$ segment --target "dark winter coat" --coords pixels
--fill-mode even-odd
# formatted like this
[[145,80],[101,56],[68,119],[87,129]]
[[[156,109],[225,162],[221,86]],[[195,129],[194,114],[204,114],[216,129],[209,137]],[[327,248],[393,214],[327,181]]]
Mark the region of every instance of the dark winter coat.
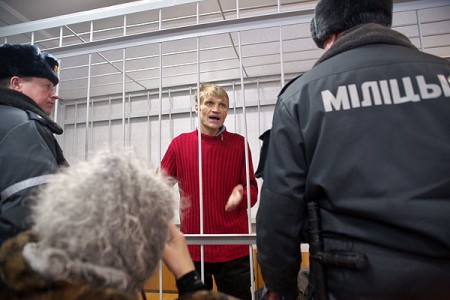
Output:
[[307,202],[314,201],[319,204],[325,251],[333,252],[348,252],[364,254],[369,260],[361,270],[325,265],[324,281],[328,286],[328,299],[450,299],[450,63],[444,59],[418,51],[405,36],[395,31],[373,24],[367,24],[350,29],[326,52],[312,69],[289,84],[280,95],[275,109],[265,170],[260,204],[257,216],[257,236],[258,258],[265,282],[271,290],[282,292],[295,291],[297,274],[300,264],[300,242],[309,242],[303,238],[308,229]]
[[14,90],[1,88],[0,93],[0,199],[1,203],[0,210],[0,244],[8,238],[28,228],[27,219],[29,212],[27,203],[35,187],[47,182],[50,178],[49,174],[55,173],[59,166],[67,164],[60,147],[53,134],[62,134],[63,131],[60,126],[50,119],[45,113],[31,98]]

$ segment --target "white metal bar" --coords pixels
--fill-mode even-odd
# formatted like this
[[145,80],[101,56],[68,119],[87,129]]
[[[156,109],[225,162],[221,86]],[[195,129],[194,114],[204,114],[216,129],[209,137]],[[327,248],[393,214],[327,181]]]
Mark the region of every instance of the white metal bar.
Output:
[[60,27],[59,42],[59,47],[62,47],[63,45],[64,28],[63,26],[62,26]]
[[233,96],[233,114],[234,120],[234,131],[237,131],[237,121],[236,117],[237,113],[236,91],[235,85],[235,81],[233,80],[232,86]]
[[[246,111],[245,90],[244,85],[243,62],[242,48],[241,37],[241,32],[238,32],[238,41],[240,68],[241,94],[242,92],[242,109],[244,133],[244,145],[245,165],[246,181],[247,199],[245,199],[247,202],[247,209],[248,233],[251,234],[252,233],[251,224],[251,194],[250,183],[249,160],[250,160],[249,155],[248,147],[249,147],[248,139],[247,124]],[[253,300],[254,300],[255,292],[254,280],[251,280],[254,278],[253,271],[253,254],[252,247],[250,244],[249,247],[250,279],[251,285],[251,295]]]
[[126,13],[123,17],[123,36],[126,36],[127,34],[127,17]]
[[150,10],[159,9],[184,4],[205,1],[203,0],[168,0],[152,1],[142,0],[140,1],[134,1],[122,4],[85,11],[48,18],[24,23],[6,26],[0,28],[0,37],[9,36],[52,28],[67,25],[85,22],[120,16],[127,14],[137,13]]
[[192,88],[193,87],[189,86],[190,104],[189,117],[190,123],[190,127],[191,131],[193,131],[195,127],[195,120],[193,118],[193,109],[195,105],[195,96],[193,96],[192,92]]
[[419,36],[420,50],[423,51],[424,51],[423,36],[421,28],[422,26],[421,21],[420,14],[419,10],[416,10],[417,25],[418,29]]
[[75,149],[73,155],[76,158],[78,158],[78,148],[77,131],[77,127],[78,121],[77,123],[78,107],[78,102],[79,101],[75,100],[75,104],[74,111],[75,111],[74,116],[74,125],[73,142],[73,148]]
[[127,145],[126,144],[126,130],[125,113],[126,93],[126,82],[125,78],[126,70],[126,48],[123,48],[122,51],[122,101],[122,126],[123,142],[123,146]]
[[91,71],[92,65],[91,67],[92,59],[92,54],[89,54],[88,59],[88,78],[87,87],[86,108],[86,125],[85,148],[85,154],[84,156],[86,161],[88,159],[89,145],[88,140],[89,142],[89,121],[90,101],[91,80]]
[[279,29],[279,35],[280,53],[280,65],[281,83],[281,87],[283,87],[285,82],[284,75],[284,64],[283,45],[282,30],[282,26],[280,26]]
[[[200,37],[196,37],[196,50],[197,72],[197,119],[198,141],[198,153],[199,161],[198,159],[199,174],[198,172],[199,180],[199,213],[200,221],[199,219],[200,230],[200,234],[204,234],[204,225],[203,218],[204,220],[203,201],[203,184],[202,177],[203,179],[202,170],[202,149],[201,126],[201,112],[200,81],[201,81],[200,74]],[[200,251],[201,277],[201,279],[204,283],[204,246],[201,244]]]
[[147,157],[148,161],[151,161],[151,144],[152,146],[151,139],[151,125],[150,120],[151,102],[150,91],[147,91],[147,104],[148,102],[147,111],[147,153]]
[[189,245],[230,245],[236,244],[245,245],[249,245],[256,244],[256,233],[252,233],[248,234],[184,234],[186,240]]
[[168,92],[168,99],[169,111],[168,115],[169,123],[170,136],[170,140],[173,140],[174,136],[174,126],[172,116],[173,100],[171,94],[171,90],[169,87]]
[[109,95],[108,98],[108,142],[109,150],[113,149],[112,148],[112,116],[111,118],[112,112],[112,96]]
[[94,144],[93,144],[94,120],[94,113],[95,107],[93,99],[90,99],[90,103],[92,110],[91,108],[90,117],[90,132],[91,132],[89,140],[89,144],[91,149],[92,149]]
[[163,44],[159,43],[159,91],[158,89],[159,95],[158,93],[159,98],[159,102],[158,121],[158,131],[159,135],[158,140],[158,160],[159,170],[161,167],[161,161],[162,157],[161,150],[162,140],[161,142],[162,122],[162,107],[163,103],[162,96],[163,73],[162,50],[162,45]]
[[[56,123],[58,122],[58,113],[60,104],[60,100],[57,100],[55,103],[55,105],[53,111],[53,118]],[[57,74],[58,78],[60,78],[61,62],[62,61],[58,61],[58,69]],[[59,90],[60,86],[59,83],[56,87],[56,93],[59,97]]]
[[128,129],[128,133],[127,146],[131,146],[131,96],[129,93],[127,96],[128,104],[127,121]]

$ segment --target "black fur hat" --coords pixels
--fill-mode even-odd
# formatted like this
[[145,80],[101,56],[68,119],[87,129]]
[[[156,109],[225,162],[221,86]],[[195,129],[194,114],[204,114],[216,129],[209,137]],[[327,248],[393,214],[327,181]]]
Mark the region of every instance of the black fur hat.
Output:
[[375,23],[390,27],[392,23],[393,0],[320,0],[316,5],[314,17],[311,21],[311,36],[319,48],[324,48],[324,42],[334,33],[341,32],[358,25],[368,23]]
[[13,76],[34,77],[46,78],[53,82],[54,86],[59,83],[58,72],[59,63],[55,57],[48,53],[39,51],[40,49],[32,45],[9,44],[0,45],[0,79],[8,78]]

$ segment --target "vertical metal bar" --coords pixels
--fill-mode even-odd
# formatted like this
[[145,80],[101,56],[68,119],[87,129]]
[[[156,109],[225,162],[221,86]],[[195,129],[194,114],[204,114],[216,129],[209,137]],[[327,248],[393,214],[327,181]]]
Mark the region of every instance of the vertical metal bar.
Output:
[[421,20],[419,12],[419,10],[416,10],[417,25],[418,29],[419,37],[420,47],[420,49],[423,53],[424,49],[423,40],[423,36],[421,28],[422,27]]
[[73,156],[78,159],[77,155],[78,153],[77,148],[78,150],[77,143],[77,124],[78,106],[78,100],[75,100],[75,106],[74,111],[75,109],[74,116],[74,128],[73,139],[74,151]]
[[85,160],[89,159],[88,158],[89,146],[88,140],[89,142],[89,123],[90,105],[90,101],[91,83],[91,79],[92,59],[92,54],[88,54],[88,74],[87,79],[88,79],[87,83],[87,87],[86,108],[86,118],[85,125],[86,129],[85,144]]
[[281,11],[281,0],[278,0],[277,3],[277,10],[279,14]]
[[108,98],[108,140],[109,150],[113,149],[112,148],[112,116],[111,118],[112,110],[112,98],[110,95]]
[[[158,140],[158,157],[159,169],[161,169],[161,162],[162,156],[161,151],[162,137],[161,139],[162,125],[162,95],[163,73],[162,48],[162,44],[160,41],[159,46],[159,103],[159,114],[158,131],[159,135]],[[160,260],[159,275],[159,289],[160,293],[159,294],[160,300],[162,300],[163,297],[162,292],[162,263]],[[161,28],[161,9],[159,10],[160,20],[160,30]]]
[[237,121],[236,119],[237,111],[236,92],[235,83],[234,79],[232,83],[233,97],[233,103],[234,125],[234,131],[237,131]]
[[150,93],[148,90],[147,93],[148,108],[147,115],[147,134],[148,132],[147,145],[148,149],[147,156],[148,160],[151,161],[151,127],[150,120],[151,104]]
[[171,96],[171,90],[169,87],[168,92],[169,111],[168,115],[170,127],[170,139],[172,140],[174,137],[174,132],[172,114],[173,100]]
[[239,2],[239,0],[236,0],[236,18],[239,19],[240,17]]
[[161,30],[162,28],[162,9],[159,9],[159,15],[158,26],[159,28],[157,29]]
[[91,110],[90,127],[90,131],[91,133],[89,143],[91,148],[94,148],[94,142],[93,138],[94,134],[94,115],[95,117],[94,110],[94,99],[91,99],[90,104],[92,109]]
[[131,125],[132,127],[131,120],[131,95],[132,94],[128,93],[128,111],[127,115],[128,125],[128,137],[127,146],[131,146]]
[[[241,37],[241,33],[239,30],[238,35],[238,46],[239,50],[240,70],[241,89],[242,97],[242,108],[243,120],[244,134],[245,166],[246,177],[247,201],[248,230],[249,235],[252,231],[251,226],[251,202],[250,177],[249,164],[248,137],[247,126],[246,109],[245,90],[244,86],[243,63],[243,59]],[[254,300],[255,292],[253,269],[253,250],[252,245],[249,245],[250,272],[251,289],[252,299]]]
[[[89,146],[89,124],[90,104],[91,82],[92,57],[92,54],[88,54],[88,76],[87,89],[86,110],[86,120],[85,125],[86,129],[85,144],[85,160],[89,159],[88,158]],[[92,42],[93,38],[93,23],[91,20],[90,25],[90,42]]]
[[91,21],[90,24],[90,36],[89,41],[91,42],[93,41],[93,37],[94,29],[93,21]]
[[[58,121],[58,116],[59,106],[59,101],[56,101],[55,104],[53,112],[53,117],[55,122],[57,123]],[[57,74],[59,78],[60,77],[61,63],[61,61],[59,61],[58,63],[59,65]],[[58,84],[56,87],[56,93],[59,97],[59,89],[60,85]]]
[[126,108],[125,106],[126,102],[126,81],[125,83],[126,77],[126,48],[122,49],[122,123],[123,143],[124,148],[126,145],[126,122],[125,118]]
[[35,35],[34,31],[32,32],[31,33],[31,43],[30,41],[31,45],[34,45],[35,39]]
[[[257,126],[258,134],[261,134],[261,105],[260,88],[260,84],[259,79],[258,77],[256,82],[257,94],[257,112],[258,116],[257,120],[258,120]],[[262,142],[263,141],[259,140],[259,151],[261,150]],[[260,156],[259,154],[258,156]]]
[[126,36],[127,32],[127,15],[124,15],[123,18],[124,18],[123,23],[123,36]]
[[279,34],[280,52],[280,65],[281,83],[281,87],[283,87],[285,83],[284,64],[283,47],[282,29],[281,25],[279,28]]
[[161,147],[162,141],[161,143],[162,122],[162,81],[163,72],[162,51],[162,44],[160,41],[159,46],[159,104],[158,125],[158,131],[159,135],[158,140],[158,156],[159,168],[160,166],[162,156],[161,151]]
[[[204,226],[203,219],[204,221],[203,200],[203,186],[202,177],[203,179],[202,170],[202,153],[201,124],[200,119],[201,115],[200,106],[201,108],[200,89],[200,39],[198,36],[196,39],[196,48],[197,70],[197,108],[198,106],[197,113],[198,142],[199,162],[198,160],[199,172],[199,200],[200,234],[204,234]],[[204,245],[200,245],[201,255],[201,278],[204,283]]]
[[200,22],[200,12],[199,14],[200,9],[199,8],[200,4],[198,1],[196,4],[196,24],[199,24]]
[[190,126],[191,132],[195,127],[195,122],[193,118],[193,109],[195,105],[195,101],[194,97],[192,93],[192,88],[191,86],[189,87],[190,103],[189,118],[190,122]]
[[63,36],[64,28],[62,25],[60,28],[59,43],[59,47],[62,47],[63,43]]
[[[61,106],[60,103],[59,99],[58,101],[55,102],[55,105],[53,110],[54,112],[54,116],[53,118],[55,123],[58,123],[59,112],[60,108],[60,106],[63,111],[62,114],[63,115],[61,125],[64,131],[65,129],[64,121],[65,117],[65,106]],[[65,135],[58,135],[60,136],[55,136],[56,140],[58,141],[60,145],[64,145],[64,143]],[[56,88],[56,94],[60,95],[59,94],[59,85],[57,85]],[[59,76],[59,68],[58,70],[58,78]]]

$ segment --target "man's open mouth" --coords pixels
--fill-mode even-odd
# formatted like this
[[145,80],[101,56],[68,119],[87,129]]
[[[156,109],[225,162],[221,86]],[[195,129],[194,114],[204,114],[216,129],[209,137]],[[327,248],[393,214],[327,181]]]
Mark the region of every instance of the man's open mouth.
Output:
[[220,120],[220,118],[216,116],[209,116],[209,119],[215,120],[219,121],[217,120]]

